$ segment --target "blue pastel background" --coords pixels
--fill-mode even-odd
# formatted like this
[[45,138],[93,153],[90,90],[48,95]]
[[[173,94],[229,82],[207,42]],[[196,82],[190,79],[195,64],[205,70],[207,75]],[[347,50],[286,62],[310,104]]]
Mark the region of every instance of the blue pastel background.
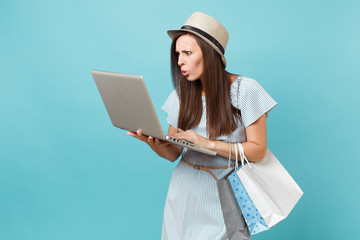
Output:
[[171,42],[166,33],[166,29],[179,28],[194,11],[202,11],[220,20],[228,29],[230,38],[226,54],[228,61],[228,71],[254,78],[268,91],[279,104],[270,114],[268,120],[268,145],[305,192],[303,197],[288,218],[269,231],[256,235],[252,239],[357,239],[360,210],[359,171],[360,69],[360,1],[353,0],[343,1],[338,0],[292,1],[281,0],[233,1],[185,0],[181,1],[51,0],[1,0],[0,5],[0,240],[129,239],[160,239],[163,209],[171,173],[175,165],[157,156],[146,145],[131,138],[123,131],[112,126],[90,73],[91,69],[130,73],[143,75],[163,126],[167,129],[166,116],[160,108],[172,89],[169,62],[169,47]]

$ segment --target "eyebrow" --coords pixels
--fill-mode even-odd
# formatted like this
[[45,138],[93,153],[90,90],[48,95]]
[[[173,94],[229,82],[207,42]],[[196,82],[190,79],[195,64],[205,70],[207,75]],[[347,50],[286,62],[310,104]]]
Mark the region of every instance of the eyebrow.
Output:
[[[190,50],[181,50],[181,52],[191,52]],[[180,52],[179,50],[175,49],[175,52],[178,53]]]

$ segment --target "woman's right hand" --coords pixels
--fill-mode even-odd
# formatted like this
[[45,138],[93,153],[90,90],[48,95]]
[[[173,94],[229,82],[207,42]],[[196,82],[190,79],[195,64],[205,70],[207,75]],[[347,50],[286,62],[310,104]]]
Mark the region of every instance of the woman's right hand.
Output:
[[[144,142],[149,145],[152,150],[156,152],[159,156],[163,157],[171,161],[175,161],[180,155],[182,151],[182,149],[175,145],[170,143],[170,142],[163,141],[157,138],[155,138],[151,136],[147,136],[143,135],[141,130],[137,130],[136,133],[131,131],[127,132],[128,135],[138,139]],[[171,129],[171,127],[168,128]]]
[[157,138],[155,138],[151,136],[147,136],[143,135],[141,130],[137,130],[137,132],[136,133],[131,131],[127,132],[128,135],[136,138],[146,143],[155,151],[160,150],[159,148],[163,148],[161,147],[171,144],[168,142],[162,141]]

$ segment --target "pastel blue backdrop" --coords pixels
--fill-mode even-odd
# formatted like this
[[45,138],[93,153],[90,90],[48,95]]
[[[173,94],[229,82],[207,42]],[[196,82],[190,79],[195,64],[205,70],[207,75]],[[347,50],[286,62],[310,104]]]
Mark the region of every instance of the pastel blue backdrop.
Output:
[[359,174],[360,70],[360,2],[355,0],[342,1],[338,0],[292,1],[281,0],[233,1],[185,0],[181,1],[51,0],[46,1],[4,0],[0,2],[0,178],[0,240],[127,239],[160,239],[163,209],[172,170],[175,165],[157,156],[146,145],[131,138],[123,131],[112,126],[90,73],[91,69],[141,74],[145,79],[164,128],[168,127],[161,106],[172,89],[169,62],[169,47],[171,42],[166,33],[167,29],[180,28],[193,11],[202,11],[220,20],[228,29],[230,38],[226,54],[228,61],[228,71],[254,78],[268,91],[279,104],[270,114],[268,120],[268,145],[305,192],[303,197],[288,218],[269,231],[257,235],[252,239],[357,239],[360,209]]

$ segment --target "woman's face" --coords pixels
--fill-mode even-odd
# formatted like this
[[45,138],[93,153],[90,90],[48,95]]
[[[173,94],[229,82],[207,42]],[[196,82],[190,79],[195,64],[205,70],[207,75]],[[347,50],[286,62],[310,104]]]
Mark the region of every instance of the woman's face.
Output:
[[186,34],[179,37],[176,42],[176,48],[175,50],[178,56],[178,64],[181,68],[182,74],[190,81],[194,81],[200,79],[203,75],[204,72],[203,55],[200,47],[193,36],[188,34]]

